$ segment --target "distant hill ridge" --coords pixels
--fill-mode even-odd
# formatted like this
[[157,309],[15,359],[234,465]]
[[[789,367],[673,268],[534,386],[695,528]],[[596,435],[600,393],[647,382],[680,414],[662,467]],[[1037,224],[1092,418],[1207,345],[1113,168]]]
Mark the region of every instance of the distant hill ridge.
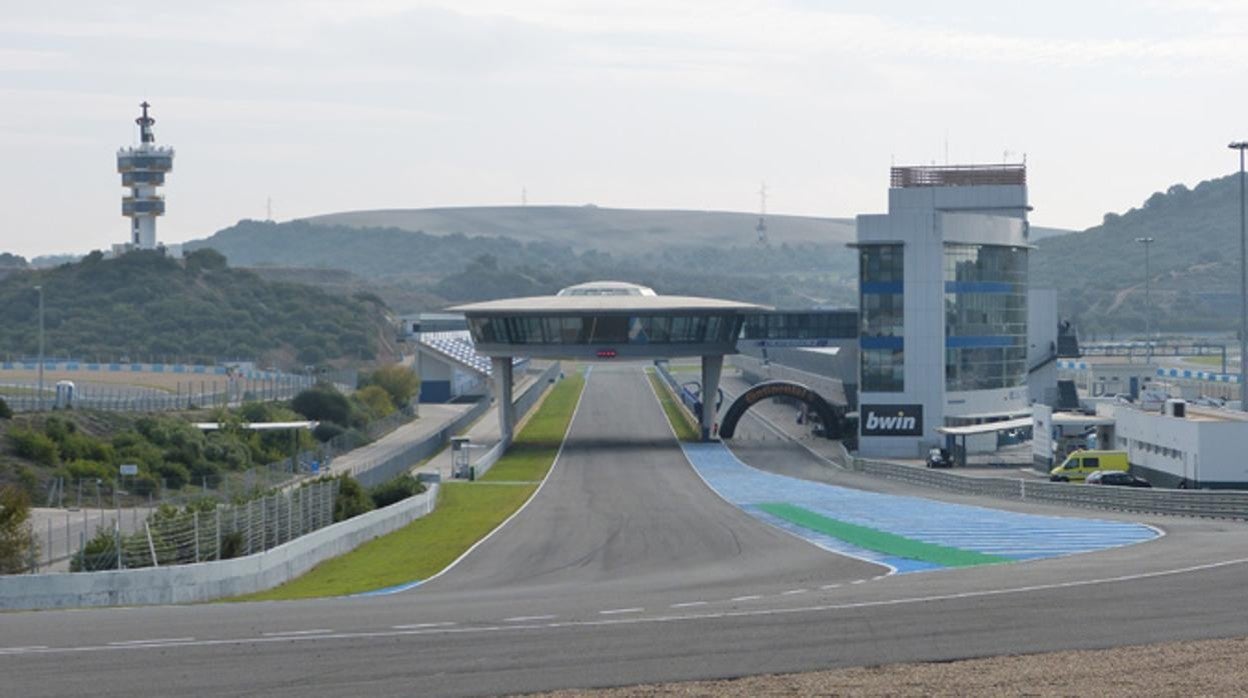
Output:
[[[312,224],[356,227],[390,228],[439,236],[457,233],[472,236],[507,237],[521,242],[566,245],[579,252],[593,249],[601,252],[633,254],[671,245],[750,245],[757,241],[756,227],[760,216],[755,213],[712,211],[623,209],[592,206],[545,206],[532,205],[378,210],[333,213],[301,219]],[[767,214],[767,238],[774,244],[821,243],[843,243],[852,241],[855,235],[853,219]]]
[[1108,213],[1101,224],[1080,233],[1041,240],[1031,260],[1032,284],[1059,289],[1059,312],[1092,331],[1140,331],[1146,328],[1145,279],[1145,247],[1136,238],[1153,238],[1148,249],[1149,290],[1155,327],[1165,331],[1204,331],[1229,330],[1237,325],[1238,300],[1228,306],[1224,298],[1231,293],[1238,299],[1239,267],[1239,184],[1237,174],[1201,182],[1192,189],[1180,183],[1149,196],[1141,205],[1122,214]]

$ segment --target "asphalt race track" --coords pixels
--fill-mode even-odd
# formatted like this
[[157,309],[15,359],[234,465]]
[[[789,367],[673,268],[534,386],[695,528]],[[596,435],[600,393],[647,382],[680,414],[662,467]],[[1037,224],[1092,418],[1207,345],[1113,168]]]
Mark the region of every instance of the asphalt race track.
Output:
[[[1133,517],[1086,511],[1088,518],[1142,521],[1167,533],[1151,542],[1066,557],[890,576],[877,564],[835,555],[761,522],[717,497],[688,466],[638,365],[596,365],[561,456],[545,485],[522,512],[445,574],[407,592],[384,596],[306,601],[0,614],[0,673],[4,695],[215,695],[338,696],[476,695],[795,671],[848,666],[1248,635],[1248,526],[1223,521]],[[797,445],[744,439],[736,452],[750,465],[841,485],[1040,514],[1079,517],[1079,510],[949,496],[829,470]]]

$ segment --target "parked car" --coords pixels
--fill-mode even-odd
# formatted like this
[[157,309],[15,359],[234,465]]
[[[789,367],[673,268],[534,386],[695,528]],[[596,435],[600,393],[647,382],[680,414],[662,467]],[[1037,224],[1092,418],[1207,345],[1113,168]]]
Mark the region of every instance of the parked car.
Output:
[[930,448],[926,463],[927,468],[949,468],[953,467],[953,460],[947,448]]
[[1142,478],[1123,471],[1096,471],[1086,476],[1085,484],[1092,485],[1122,486],[1131,487],[1152,487],[1151,483]]

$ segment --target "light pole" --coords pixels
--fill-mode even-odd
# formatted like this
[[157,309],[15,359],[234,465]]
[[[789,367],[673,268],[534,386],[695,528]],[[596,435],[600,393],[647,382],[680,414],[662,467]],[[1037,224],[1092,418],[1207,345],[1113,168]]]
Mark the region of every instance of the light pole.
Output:
[[1148,344],[1148,356],[1151,361],[1152,349],[1152,313],[1150,287],[1151,279],[1149,259],[1149,248],[1155,239],[1152,237],[1136,237],[1135,242],[1144,244],[1145,254],[1146,320],[1146,341]]
[[44,296],[42,285],[37,285],[33,288],[38,292],[38,365],[37,369],[38,383],[37,393],[38,409],[42,411],[44,396]]
[[1245,151],[1248,147],[1248,141],[1231,142],[1228,147],[1239,151],[1240,169],[1240,199],[1241,305],[1240,344],[1240,373],[1239,378],[1240,386],[1241,410],[1248,410],[1248,372],[1245,367],[1248,362],[1248,237],[1245,232]]

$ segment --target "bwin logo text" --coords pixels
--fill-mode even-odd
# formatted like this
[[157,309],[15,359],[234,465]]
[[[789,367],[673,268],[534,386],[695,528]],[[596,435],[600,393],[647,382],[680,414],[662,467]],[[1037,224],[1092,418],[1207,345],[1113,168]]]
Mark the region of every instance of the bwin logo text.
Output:
[[916,417],[903,415],[879,417],[874,411],[868,413],[866,429],[872,431],[895,431],[914,430],[916,427]]

